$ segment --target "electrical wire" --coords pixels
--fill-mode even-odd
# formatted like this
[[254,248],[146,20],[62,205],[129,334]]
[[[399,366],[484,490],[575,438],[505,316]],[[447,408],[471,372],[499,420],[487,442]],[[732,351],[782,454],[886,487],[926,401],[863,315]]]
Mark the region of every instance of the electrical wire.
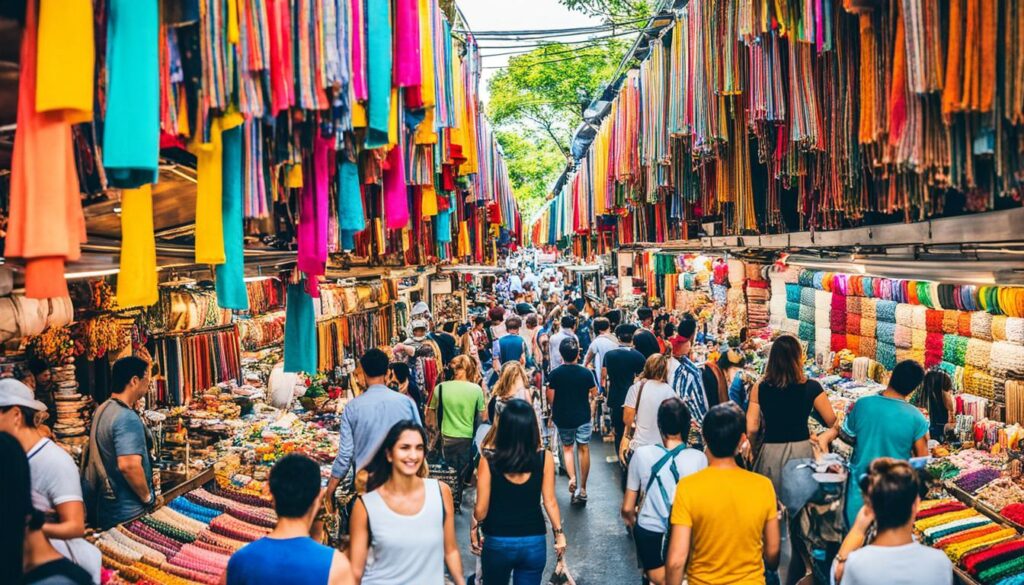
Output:
[[[489,44],[478,47],[481,49],[497,49],[501,50],[523,48],[538,48],[551,45],[567,45],[587,43],[600,40],[617,38],[636,34],[637,30],[629,30],[620,32],[577,40],[560,40],[550,41],[546,40],[522,41],[521,44],[501,44],[493,45]],[[516,41],[494,41],[504,43],[516,43]]]
[[[592,48],[609,46],[609,41],[614,41],[614,39],[602,39],[574,46],[565,46],[562,44],[553,44],[543,45],[531,48],[509,48],[514,50],[495,53],[486,53],[481,50],[481,57],[484,58],[521,55],[543,51],[540,55],[545,57],[579,50],[583,50]],[[548,48],[557,50],[547,50]]]
[[[522,63],[522,65],[531,67],[534,66],[562,62],[587,57],[599,57],[599,55],[595,55],[591,53],[584,53],[567,57],[549,60]],[[518,62],[510,61],[508,64],[500,66],[485,66],[481,69],[506,69],[519,64]]]
[[605,31],[623,27],[625,25],[635,24],[648,21],[646,19],[638,19],[628,21],[616,22],[593,26],[553,29],[498,30],[494,31],[480,31],[474,32],[467,30],[458,30],[455,32],[469,33],[478,38],[491,37],[520,36],[571,36]]

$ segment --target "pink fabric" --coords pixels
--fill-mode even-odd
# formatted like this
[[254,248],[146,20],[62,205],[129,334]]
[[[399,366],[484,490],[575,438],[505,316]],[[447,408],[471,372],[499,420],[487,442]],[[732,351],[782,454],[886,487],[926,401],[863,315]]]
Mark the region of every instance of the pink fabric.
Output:
[[269,0],[268,13],[270,44],[270,62],[271,94],[272,110],[275,115],[295,105],[295,98],[294,85],[295,81],[291,47],[292,40],[290,34],[291,29],[290,10],[290,4],[288,0]]
[[351,0],[352,18],[351,36],[352,44],[351,48],[352,70],[352,81],[355,100],[364,101],[368,99],[368,90],[366,80],[365,61],[364,63],[365,42],[363,36],[364,32],[363,0]]
[[392,148],[387,155],[387,169],[384,173],[384,198],[386,225],[388,229],[402,229],[408,224],[410,215],[404,163],[401,144]]
[[395,7],[395,51],[394,82],[397,87],[409,87],[418,86],[422,83],[418,0],[395,0]]
[[330,210],[328,193],[330,177],[328,160],[334,140],[317,136],[314,146],[311,169],[307,163],[301,196],[301,213],[298,229],[298,269],[314,280],[316,276],[324,275],[327,258],[328,220]]

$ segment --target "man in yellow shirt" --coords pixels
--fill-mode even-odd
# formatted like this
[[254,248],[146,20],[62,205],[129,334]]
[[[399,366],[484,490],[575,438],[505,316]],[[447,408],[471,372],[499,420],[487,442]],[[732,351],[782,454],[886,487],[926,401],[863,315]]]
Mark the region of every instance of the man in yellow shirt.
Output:
[[672,525],[666,564],[666,585],[681,585],[685,573],[691,585],[764,585],[765,569],[774,570],[778,567],[780,554],[780,531],[776,498],[772,483],[765,477],[739,468],[734,457],[749,446],[745,432],[744,413],[732,402],[712,407],[705,417],[702,430],[709,467],[678,481],[670,519]]

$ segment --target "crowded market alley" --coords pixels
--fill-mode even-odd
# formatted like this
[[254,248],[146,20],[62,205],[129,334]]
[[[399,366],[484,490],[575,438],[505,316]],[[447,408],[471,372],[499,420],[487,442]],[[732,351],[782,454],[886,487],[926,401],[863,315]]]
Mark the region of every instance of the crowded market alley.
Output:
[[1016,0],[76,0],[0,1],[0,501],[0,585],[878,585],[1024,585],[1024,2]]

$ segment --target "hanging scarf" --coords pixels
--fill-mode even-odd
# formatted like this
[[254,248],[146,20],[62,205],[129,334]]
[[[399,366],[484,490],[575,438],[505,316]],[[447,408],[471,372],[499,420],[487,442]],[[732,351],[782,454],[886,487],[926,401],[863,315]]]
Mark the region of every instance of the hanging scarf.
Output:
[[147,307],[156,303],[159,298],[157,282],[157,274],[151,186],[146,185],[138,189],[123,190],[121,197],[121,214],[122,248],[120,258],[120,268],[117,278],[117,306],[122,307]]
[[223,151],[222,227],[225,258],[225,262],[215,267],[215,282],[218,304],[221,308],[242,311],[249,310],[248,295],[244,280],[244,230],[242,217],[243,197],[242,191],[243,173],[242,157],[243,139],[243,128],[239,125],[226,130],[222,133]]

